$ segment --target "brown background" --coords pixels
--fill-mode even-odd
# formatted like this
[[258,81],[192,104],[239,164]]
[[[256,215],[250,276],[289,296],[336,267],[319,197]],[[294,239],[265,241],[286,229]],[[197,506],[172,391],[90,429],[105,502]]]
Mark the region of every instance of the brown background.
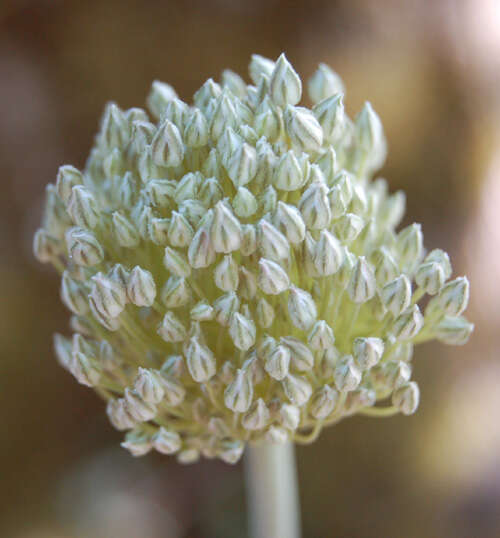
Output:
[[412,418],[371,419],[355,417],[327,431],[313,446],[298,449],[304,537],[319,538],[491,538],[500,536],[500,380],[499,344],[500,298],[498,279],[500,272],[500,6],[497,0],[432,1],[360,0],[329,1],[238,0],[150,1],[4,0],[0,4],[0,429],[0,536],[10,538],[199,538],[246,536],[242,468],[209,461],[183,468],[167,457],[130,458],[118,445],[120,434],[111,429],[99,399],[58,367],[51,351],[51,333],[66,328],[68,316],[59,302],[57,276],[31,258],[31,237],[38,222],[45,183],[53,181],[59,164],[83,165],[105,101],[112,99],[124,107],[143,104],[153,78],[169,81],[186,100],[204,80],[227,67],[244,74],[251,52],[275,58],[283,50],[305,79],[320,61],[329,63],[345,79],[347,109],[352,115],[369,98],[385,124],[390,153],[383,173],[393,187],[408,190],[408,221],[422,221],[427,247],[442,246],[451,252],[456,272],[470,274],[473,300],[468,314],[478,329],[465,349],[425,344],[416,353],[415,370],[422,392],[421,410]]

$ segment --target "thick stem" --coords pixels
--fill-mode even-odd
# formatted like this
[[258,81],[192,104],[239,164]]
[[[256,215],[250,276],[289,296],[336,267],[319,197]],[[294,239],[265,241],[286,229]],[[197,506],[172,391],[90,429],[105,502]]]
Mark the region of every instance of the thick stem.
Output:
[[248,507],[250,515],[249,519],[252,538],[300,538],[300,515],[294,447],[292,443],[285,444],[264,444],[256,446],[249,445],[246,452],[245,469]]

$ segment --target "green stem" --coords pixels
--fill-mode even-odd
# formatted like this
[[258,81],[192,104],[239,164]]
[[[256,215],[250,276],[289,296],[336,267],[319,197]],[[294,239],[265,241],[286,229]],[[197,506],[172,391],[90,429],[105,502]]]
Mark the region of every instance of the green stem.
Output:
[[292,443],[285,444],[271,444],[249,445],[246,455],[245,467],[247,494],[250,516],[251,538],[300,538],[300,512],[294,451],[294,447]]

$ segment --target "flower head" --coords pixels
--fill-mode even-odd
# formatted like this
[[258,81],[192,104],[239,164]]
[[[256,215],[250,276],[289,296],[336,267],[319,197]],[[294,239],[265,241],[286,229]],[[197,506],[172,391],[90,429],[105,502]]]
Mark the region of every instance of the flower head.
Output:
[[[210,79],[195,93],[193,105],[184,104],[169,85],[155,81],[147,101],[151,115],[138,107],[123,111],[115,104],[107,105],[96,142],[83,171],[67,165],[60,168],[55,185],[48,186],[44,224],[35,234],[34,251],[40,262],[52,262],[62,274],[61,298],[72,312],[73,340],[57,335],[54,344],[60,363],[82,383],[92,387],[107,400],[107,414],[115,428],[128,431],[122,446],[139,456],[153,449],[165,454],[178,454],[179,462],[192,462],[202,455],[234,463],[240,457],[246,442],[308,442],[325,426],[358,412],[367,414],[414,413],[419,402],[418,384],[410,380],[413,345],[434,338],[450,344],[464,344],[474,327],[462,317],[470,291],[466,277],[449,281],[452,271],[448,257],[441,249],[425,253],[419,224],[396,231],[405,209],[403,193],[388,194],[385,179],[371,179],[385,158],[386,145],[380,120],[368,102],[353,122],[344,113],[341,79],[323,64],[308,84],[313,109],[301,108],[302,81],[283,54],[276,62],[254,55],[250,64],[251,86],[235,73],[224,70],[221,85]],[[433,295],[423,312],[420,305],[425,294]]]

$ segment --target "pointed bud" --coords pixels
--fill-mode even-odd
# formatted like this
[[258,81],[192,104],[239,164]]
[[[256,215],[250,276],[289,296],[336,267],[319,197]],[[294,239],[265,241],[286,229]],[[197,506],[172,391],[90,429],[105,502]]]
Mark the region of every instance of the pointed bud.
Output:
[[280,344],[284,346],[289,350],[293,369],[302,372],[310,370],[314,364],[314,357],[308,346],[298,339],[290,336],[280,338]]
[[244,442],[237,440],[238,441],[222,440],[221,442],[221,446],[217,455],[220,459],[226,463],[234,465],[239,461],[243,453],[245,446]]
[[213,79],[209,78],[194,95],[194,102],[196,106],[202,109],[206,108],[212,99],[216,99],[222,94],[222,89],[219,84],[215,83]]
[[217,287],[225,292],[234,291],[238,288],[239,277],[238,272],[238,266],[233,259],[231,255],[226,255],[223,259],[217,266],[214,271],[214,281]]
[[[184,400],[186,393],[184,386],[177,380],[178,379],[167,372],[166,363],[165,363],[162,368],[160,380],[164,391],[164,400],[167,405],[175,407],[181,404]],[[180,360],[183,368],[184,368],[181,357],[176,357],[175,360]],[[171,357],[171,361],[175,358]]]
[[293,143],[303,151],[311,153],[320,151],[323,141],[323,131],[314,114],[307,109],[302,107],[295,107],[288,105],[285,110],[284,117],[287,133]]
[[278,380],[282,380],[289,374],[290,358],[290,351],[285,345],[278,345],[269,355],[265,363],[264,368],[269,375],[274,379]]
[[436,338],[443,343],[451,345],[465,345],[474,329],[474,324],[470,323],[463,317],[456,317],[444,316],[435,327]]
[[412,224],[399,232],[397,236],[396,245],[396,249],[399,256],[399,263],[402,269],[407,272],[412,272],[420,262],[423,252],[423,238],[420,224]]
[[319,420],[322,420],[328,417],[334,410],[339,398],[339,392],[328,385],[325,385],[317,390],[311,398],[310,408],[310,412],[313,417]]
[[[211,220],[213,216],[213,210],[209,210],[207,213],[207,221],[198,228],[189,246],[188,253],[188,259],[191,266],[196,269],[207,267],[212,264],[215,259],[215,252],[211,237]],[[220,218],[219,220],[219,225],[216,229],[220,232]]]
[[228,253],[239,249],[241,242],[241,226],[238,220],[233,214],[230,208],[223,202],[219,200],[214,209],[214,215],[210,230],[210,236],[215,252],[219,252]]
[[61,283],[61,298],[64,304],[75,314],[84,316],[89,310],[87,295],[88,297],[88,292],[81,283],[71,278],[67,270],[63,272]]
[[270,260],[263,258],[259,259],[259,267],[258,284],[260,288],[265,294],[276,295],[288,289],[290,284],[289,278],[286,272],[276,263]]
[[281,201],[279,201],[277,205],[274,221],[275,225],[291,244],[298,244],[304,240],[306,231],[306,227],[301,215],[301,214],[295,206],[287,204]]
[[92,277],[93,283],[89,297],[93,299],[94,304],[98,311],[106,318],[115,318],[123,311],[127,302],[127,295],[125,286],[120,282],[113,280],[99,272]]
[[308,90],[309,96],[313,103],[318,103],[323,100],[336,94],[344,93],[344,86],[342,81],[338,74],[333,71],[329,66],[323,63],[320,63],[318,68],[314,74],[310,79],[308,85]]
[[329,201],[327,196],[328,192],[327,186],[321,182],[314,182],[306,189],[299,202],[299,208],[306,224],[311,229],[322,229],[327,227],[331,219],[331,213]]
[[154,279],[152,275],[149,271],[145,270],[138,266],[135,266],[131,272],[127,288],[127,294],[131,302],[137,306],[151,306],[153,303],[156,296],[156,287]]
[[162,321],[157,330],[158,334],[167,342],[175,343],[184,341],[187,335],[186,329],[180,320],[171,312],[167,311],[164,316]]
[[154,116],[158,119],[163,115],[165,108],[169,101],[176,98],[177,95],[173,87],[168,84],[155,80],[152,84],[151,90],[147,98],[147,103],[148,107]]
[[378,286],[383,286],[396,278],[399,273],[398,267],[392,255],[387,247],[382,246],[373,253],[370,259],[375,269],[375,274]]
[[226,407],[237,413],[243,413],[247,411],[251,404],[254,392],[250,377],[246,372],[241,369],[238,369],[235,376],[234,380],[229,384],[224,393],[224,400]]
[[286,237],[269,222],[265,219],[261,219],[258,224],[258,242],[260,251],[264,257],[277,262],[288,259],[290,254],[290,245]]
[[138,246],[140,242],[140,237],[135,227],[130,220],[119,212],[115,211],[112,215],[113,228],[114,234],[119,245],[123,247],[134,248]]
[[242,424],[245,429],[253,431],[262,429],[269,423],[270,417],[270,413],[263,399],[259,397],[250,407],[248,411],[242,418]]
[[132,125],[132,144],[133,148],[136,153],[140,153],[144,150],[146,146],[150,145],[156,131],[156,126],[152,123],[148,121],[134,121]]
[[312,387],[305,377],[289,374],[282,382],[283,389],[288,399],[294,404],[300,407],[308,401],[312,393]]
[[363,370],[368,370],[375,366],[380,360],[384,352],[384,343],[381,339],[373,337],[359,337],[354,339],[353,348],[353,354],[356,360],[357,365]]
[[127,408],[131,416],[138,422],[145,422],[154,418],[157,414],[157,410],[155,405],[145,402],[136,390],[131,390],[130,388],[126,388],[124,392],[124,399],[125,399]]
[[275,315],[274,310],[270,304],[263,298],[260,298],[257,304],[257,308],[256,315],[257,323],[263,328],[269,328],[272,324],[274,320]]
[[256,328],[254,322],[246,317],[236,312],[231,317],[229,329],[229,333],[234,344],[239,350],[245,351],[254,345],[256,336]]
[[86,386],[93,387],[97,386],[100,380],[101,372],[97,362],[93,359],[80,352],[73,352],[73,357],[70,366],[70,370],[78,382]]
[[190,374],[195,381],[200,383],[208,381],[216,372],[216,360],[211,350],[206,346],[201,344],[197,338],[192,338],[186,350],[187,365]]
[[89,295],[89,303],[90,309],[92,313],[96,320],[108,330],[111,331],[117,331],[120,327],[120,321],[116,318],[111,318],[102,314],[97,307],[94,300],[92,296]]
[[416,336],[423,326],[424,321],[418,305],[414,305],[399,316],[394,322],[392,329],[393,334],[398,341],[407,340]]
[[145,205],[141,206],[139,204],[131,214],[132,219],[136,222],[138,231],[140,235],[144,240],[148,240],[150,236],[151,223],[154,217],[153,211],[150,205]]
[[171,121],[165,120],[158,130],[151,144],[151,148],[153,161],[157,166],[174,167],[178,166],[182,163],[184,156],[184,145],[178,129]]
[[198,173],[189,172],[183,176],[176,186],[174,193],[174,198],[178,205],[179,204],[184,201],[190,199],[195,199],[197,196],[198,187],[201,181]]
[[193,321],[208,321],[214,319],[214,310],[212,306],[205,302],[199,302],[192,308],[190,312],[190,316]]
[[467,277],[459,277],[447,283],[442,289],[437,297],[431,301],[426,312],[441,311],[450,316],[458,316],[466,309],[469,299],[469,283]]
[[240,250],[243,256],[247,256],[251,255],[256,251],[257,247],[257,233],[255,227],[251,224],[242,224],[241,241]]
[[293,325],[302,330],[307,331],[315,323],[317,316],[317,310],[316,305],[311,295],[307,292],[301,289],[291,286],[288,301],[288,312]]
[[122,110],[114,103],[107,103],[102,119],[101,130],[101,141],[106,149],[111,150],[115,147],[124,147],[128,141],[129,137],[129,128],[125,117]]
[[162,119],[167,119],[177,126],[179,129],[183,130],[186,118],[189,113],[189,107],[181,99],[175,98],[167,102]]
[[191,268],[186,258],[183,254],[176,250],[170,247],[166,247],[163,260],[163,264],[168,271],[174,275],[180,277],[188,277],[191,273]]
[[168,430],[161,426],[158,431],[153,435],[152,439],[153,447],[160,453],[168,455],[176,453],[181,447],[182,443],[181,439],[178,433],[172,430]]
[[199,198],[206,207],[212,207],[219,201],[223,198],[223,191],[219,183],[215,177],[210,177],[202,183],[199,193]]
[[300,101],[302,92],[302,84],[299,76],[288,61],[285,55],[281,54],[276,63],[270,76],[270,96],[275,104],[283,108],[288,104],[295,105]]
[[229,325],[230,320],[233,314],[238,310],[240,303],[237,295],[233,292],[230,292],[224,295],[223,295],[214,301],[213,306],[216,320],[222,325],[225,326]]
[[298,427],[300,423],[300,409],[295,405],[284,403],[280,406],[279,413],[279,421],[282,426],[288,430],[295,431]]
[[440,291],[445,282],[445,273],[442,265],[435,262],[426,262],[419,266],[415,275],[415,281],[422,290],[429,294],[434,295]]
[[210,124],[210,135],[213,140],[218,140],[219,138],[224,132],[227,127],[235,127],[238,122],[237,114],[235,108],[227,90],[224,90],[217,100],[214,112]]
[[134,457],[138,457],[142,456],[146,454],[150,451],[152,447],[152,443],[150,437],[147,433],[140,431],[132,431],[127,433],[125,441],[121,443],[121,446],[130,452]]
[[270,78],[272,74],[275,67],[275,62],[265,57],[256,54],[252,54],[251,59],[249,66],[249,71],[250,77],[254,83],[254,84],[258,85],[263,76]]
[[104,251],[96,238],[90,231],[77,227],[69,229],[66,233],[65,238],[69,256],[76,264],[83,266],[93,266],[98,264],[104,259]]
[[70,165],[64,165],[59,168],[56,181],[56,189],[59,196],[64,203],[64,204],[68,204],[74,186],[81,185],[83,182],[83,174],[77,169]]
[[400,410],[405,415],[412,415],[417,409],[419,404],[420,392],[417,383],[413,382],[409,382],[395,390],[392,396],[392,404]]
[[384,286],[380,292],[380,298],[385,307],[391,312],[394,317],[396,317],[409,307],[412,295],[411,283],[407,277],[403,274],[398,277]]
[[124,400],[121,398],[116,400],[110,399],[107,404],[106,412],[111,423],[116,429],[122,431],[133,427],[136,425],[136,421],[132,418],[127,409]]
[[53,339],[53,345],[57,360],[60,366],[69,371],[72,360],[72,347],[71,340],[61,335],[56,333]]
[[313,261],[317,272],[322,276],[327,276],[333,274],[338,271],[341,266],[343,261],[344,253],[341,245],[337,239],[332,234],[326,230],[322,230],[318,241],[315,247]]
[[137,376],[134,382],[134,389],[145,402],[152,405],[160,403],[163,399],[164,393],[158,374],[152,370],[139,367]]
[[330,348],[334,345],[335,339],[333,331],[331,327],[323,320],[318,320],[314,325],[308,335],[308,343],[311,348],[315,350],[325,350]]
[[257,201],[255,197],[249,190],[244,187],[239,187],[235,196],[232,203],[233,208],[236,215],[241,218],[245,218],[249,217],[255,213],[258,209],[258,205]]
[[328,186],[333,185],[333,181],[335,177],[337,170],[337,159],[335,150],[332,146],[328,146],[325,152],[316,162],[322,173]]
[[61,252],[61,242],[56,238],[49,234],[46,230],[39,228],[34,235],[33,244],[33,252],[35,257],[42,263],[47,263],[56,259]]
[[363,108],[356,118],[355,123],[355,135],[361,149],[369,155],[370,165],[370,169],[378,169],[383,163],[385,159],[387,151],[385,137],[380,119],[373,109],[370,103],[366,102]]
[[357,215],[349,213],[339,218],[339,219],[335,224],[335,231],[338,238],[344,243],[350,243],[356,239],[364,227],[365,223],[363,219]]
[[157,208],[166,208],[170,207],[174,198],[178,183],[177,181],[162,179],[153,179],[148,182],[145,189],[153,206]]
[[336,144],[341,140],[345,130],[346,123],[346,119],[344,111],[343,98],[343,94],[337,94],[321,101],[312,108],[313,112],[322,128],[325,139],[332,144]]
[[172,355],[167,357],[161,368],[161,374],[163,374],[162,381],[165,379],[165,376],[169,378],[180,378],[185,373],[185,369],[184,360],[182,356],[178,355]]
[[356,389],[361,381],[362,376],[361,372],[357,367],[352,356],[348,354],[339,360],[334,370],[334,381],[337,389],[342,392],[348,392]]
[[278,197],[276,190],[270,185],[259,195],[258,199],[260,212],[264,214],[269,213],[274,211],[277,205]]
[[228,163],[227,172],[235,187],[239,187],[247,184],[255,177],[257,170],[257,155],[255,149],[251,146],[243,142],[233,154]]
[[359,304],[366,302],[374,296],[376,289],[376,281],[373,271],[371,267],[363,256],[360,256],[357,261],[351,276],[347,289],[349,295],[352,301]]
[[171,276],[167,281],[161,291],[161,299],[164,305],[170,308],[178,308],[187,304],[191,299],[191,294],[189,286],[184,277]]

